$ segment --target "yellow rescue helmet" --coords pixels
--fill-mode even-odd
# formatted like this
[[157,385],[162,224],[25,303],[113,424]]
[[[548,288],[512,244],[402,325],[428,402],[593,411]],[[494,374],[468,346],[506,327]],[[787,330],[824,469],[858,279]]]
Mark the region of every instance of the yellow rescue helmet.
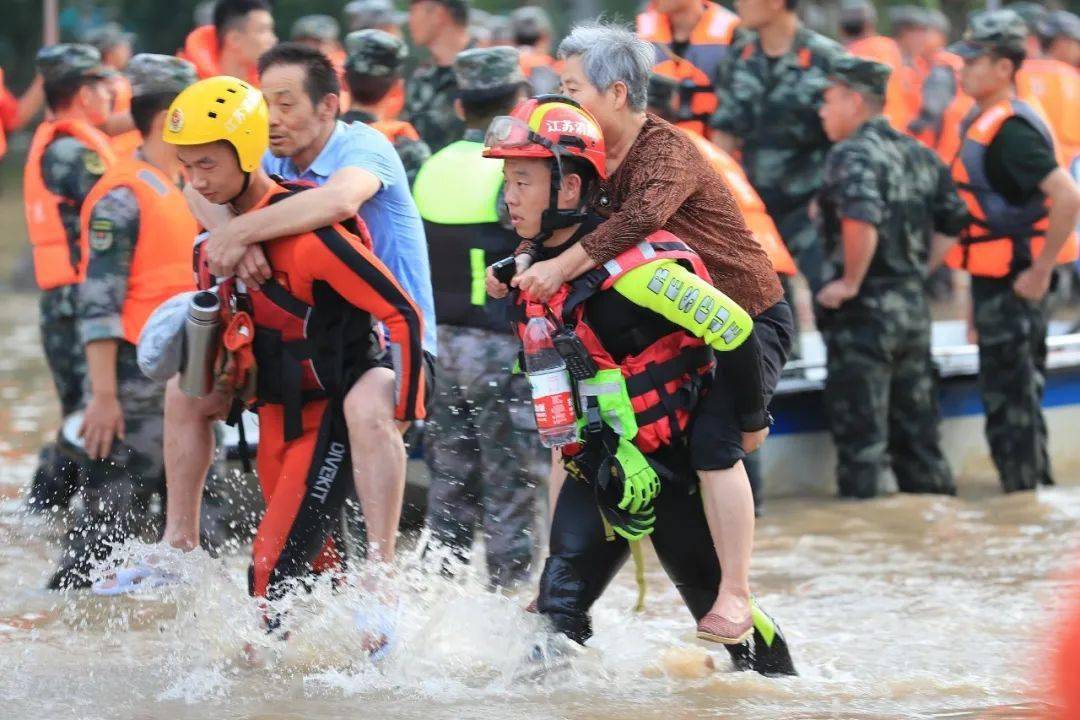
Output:
[[227,141],[234,147],[242,170],[250,173],[258,167],[269,144],[269,121],[268,109],[261,92],[246,82],[230,76],[216,76],[199,81],[183,90],[170,105],[163,130],[163,141],[175,145],[198,145],[221,141]]

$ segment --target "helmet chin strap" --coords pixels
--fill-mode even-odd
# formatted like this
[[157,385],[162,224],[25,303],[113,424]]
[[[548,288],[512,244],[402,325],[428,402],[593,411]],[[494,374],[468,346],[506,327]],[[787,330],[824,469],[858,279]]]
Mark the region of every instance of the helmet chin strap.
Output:
[[232,205],[249,189],[252,172],[244,172],[244,180],[241,189],[234,197],[229,200],[227,204]]
[[550,238],[556,230],[572,227],[581,223],[587,218],[588,212],[582,207],[575,209],[559,209],[558,204],[558,197],[562,182],[562,166],[557,154],[551,162],[549,205],[542,213],[539,233],[527,241],[533,246],[534,258],[539,250],[539,246]]

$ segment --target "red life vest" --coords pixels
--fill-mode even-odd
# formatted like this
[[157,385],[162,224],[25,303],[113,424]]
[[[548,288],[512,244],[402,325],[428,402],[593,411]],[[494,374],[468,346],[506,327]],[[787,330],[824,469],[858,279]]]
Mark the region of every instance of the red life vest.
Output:
[[[1020,117],[1032,125],[1054,147],[1053,135],[1046,120],[1030,104],[1018,99],[1002,101],[976,117],[968,119],[960,151],[952,165],[953,178],[973,218],[972,224],[962,233],[960,243],[951,249],[945,260],[950,267],[964,269],[976,276],[1002,278],[1022,269],[1042,252],[1048,223],[1048,199],[1039,193],[1022,206],[1012,205],[992,188],[985,171],[985,161],[989,146],[1007,119]],[[1073,262],[1078,256],[1077,240],[1074,234],[1062,249],[1057,259],[1059,263]]]
[[[357,311],[353,313],[324,313],[293,295],[275,278],[261,285],[258,292],[239,293],[232,278],[219,285],[225,324],[231,321],[234,308],[249,313],[254,325],[253,353],[257,367],[255,396],[257,404],[280,404],[284,406],[284,430],[286,443],[302,436],[302,408],[306,403],[345,393],[354,378],[346,378],[345,373],[361,351],[382,352],[382,337],[370,315]],[[254,209],[275,203],[314,186],[306,183],[284,182]],[[334,231],[352,234],[370,249],[371,240],[364,224],[356,217],[335,226]],[[213,285],[200,245],[196,245],[196,263],[200,287],[204,289]]]
[[[645,350],[616,362],[590,326],[585,310],[586,301],[594,295],[609,289],[629,271],[656,260],[675,259],[711,284],[711,278],[699,256],[671,233],[661,230],[652,234],[643,242],[561,288],[545,305],[552,315],[574,331],[601,370],[619,368],[625,380],[638,427],[634,442],[643,453],[650,453],[673,443],[684,435],[705,377],[711,373],[714,365],[712,350],[700,339],[681,329],[655,340]],[[518,333],[523,333],[530,306],[536,311],[536,304],[521,299]]]

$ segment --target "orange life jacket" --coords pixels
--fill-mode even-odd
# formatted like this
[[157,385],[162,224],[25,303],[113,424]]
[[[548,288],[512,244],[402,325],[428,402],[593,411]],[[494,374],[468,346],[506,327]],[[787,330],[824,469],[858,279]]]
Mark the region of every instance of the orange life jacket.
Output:
[[411,124],[405,121],[395,120],[379,120],[370,123],[370,127],[374,128],[383,134],[392,144],[396,143],[398,139],[403,138],[411,140],[420,140],[419,134]]
[[45,121],[39,125],[32,138],[24,172],[24,192],[25,214],[29,238],[32,246],[35,277],[40,288],[44,290],[82,282],[88,257],[88,249],[85,238],[68,238],[59,211],[61,205],[74,206],[74,201],[55,194],[45,186],[42,170],[42,158],[47,148],[58,135],[69,135],[77,139],[98,155],[107,170],[114,162],[115,158],[108,136],[87,122],[79,120]]
[[[177,56],[187,60],[193,64],[200,79],[204,79],[223,74],[220,59],[220,49],[215,27],[211,25],[197,27],[189,33],[185,41],[184,49],[178,51]],[[258,70],[254,66],[248,69],[247,78],[241,78],[258,88]]]
[[130,266],[127,289],[121,313],[124,340],[135,344],[148,318],[160,304],[179,293],[193,290],[195,286],[192,269],[192,249],[199,227],[189,210],[182,192],[157,168],[134,156],[119,159],[102,177],[85,200],[81,214],[81,238],[84,246],[88,245],[92,230],[90,225],[93,208],[109,191],[122,186],[134,192],[139,208],[139,231]]
[[1024,62],[1016,77],[1017,93],[1022,98],[1034,97],[1039,101],[1058,142],[1059,158],[1066,165],[1080,150],[1080,72],[1076,68],[1060,61],[1049,58],[1030,58]]
[[[600,370],[619,368],[625,381],[638,427],[634,442],[643,453],[650,453],[670,444],[685,434],[703,379],[713,370],[713,352],[704,341],[681,329],[657,339],[641,352],[616,362],[590,326],[585,310],[585,302],[596,293],[610,289],[618,279],[634,268],[661,259],[677,260],[700,277],[711,283],[711,279],[699,255],[669,232],[661,230],[650,235],[646,240],[603,265],[564,285],[543,305],[519,298],[517,324],[518,336],[522,337],[528,318],[549,314],[565,325],[570,325]],[[571,455],[581,450],[579,444],[564,447],[564,454]]]
[[768,255],[775,272],[794,276],[797,272],[795,264],[763,202],[746,177],[742,168],[729,154],[696,133],[686,131],[687,134],[716,171],[724,178],[735,199],[752,234]]
[[544,53],[537,52],[529,48],[523,48],[519,55],[519,65],[523,74],[529,82],[534,94],[557,93],[560,82],[560,75],[564,66],[564,63]]
[[[1053,144],[1053,136],[1047,122],[1037,110],[1025,101],[1014,99],[997,104],[976,117],[968,119],[960,151],[952,165],[952,175],[973,219],[972,224],[961,234],[960,243],[952,248],[945,260],[950,267],[965,269],[974,276],[1001,278],[1010,276],[1023,269],[1042,252],[1048,223],[1048,199],[1038,194],[1024,205],[1014,206],[992,189],[985,171],[985,162],[988,148],[1005,121],[1013,117],[1023,118],[1039,131],[1049,143]],[[1059,263],[1073,262],[1078,258],[1077,238],[1074,233],[1056,258]]]
[[704,0],[704,13],[692,31],[684,57],[676,56],[670,46],[674,39],[669,18],[651,5],[637,17],[637,33],[643,39],[652,43],[656,51],[656,64],[652,71],[679,81],[680,87],[675,125],[702,135],[706,133],[708,120],[718,107],[715,84],[721,64],[727,56],[739,20],[738,16],[720,5]]
[[940,132],[936,138],[917,137],[937,152],[940,159],[948,165],[953,161],[959,151],[961,142],[961,129],[964,119],[969,115],[975,104],[973,99],[961,90],[959,76],[964,64],[961,57],[946,51],[940,51],[934,57],[934,66],[946,66],[952,70],[955,79],[956,93],[942,116]]
[[[931,69],[930,65],[921,58],[912,58],[902,62],[892,73],[887,90],[885,114],[891,125],[901,132],[907,133],[912,121],[918,116],[922,103],[922,92],[923,84]],[[892,97],[888,94],[891,89]]]

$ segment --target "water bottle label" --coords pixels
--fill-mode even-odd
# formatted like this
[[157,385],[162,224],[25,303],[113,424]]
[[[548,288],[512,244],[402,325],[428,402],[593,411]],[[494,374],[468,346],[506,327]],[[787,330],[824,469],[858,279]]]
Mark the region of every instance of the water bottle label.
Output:
[[529,376],[533,397],[533,403],[538,429],[542,431],[574,424],[576,418],[568,376],[564,371]]

